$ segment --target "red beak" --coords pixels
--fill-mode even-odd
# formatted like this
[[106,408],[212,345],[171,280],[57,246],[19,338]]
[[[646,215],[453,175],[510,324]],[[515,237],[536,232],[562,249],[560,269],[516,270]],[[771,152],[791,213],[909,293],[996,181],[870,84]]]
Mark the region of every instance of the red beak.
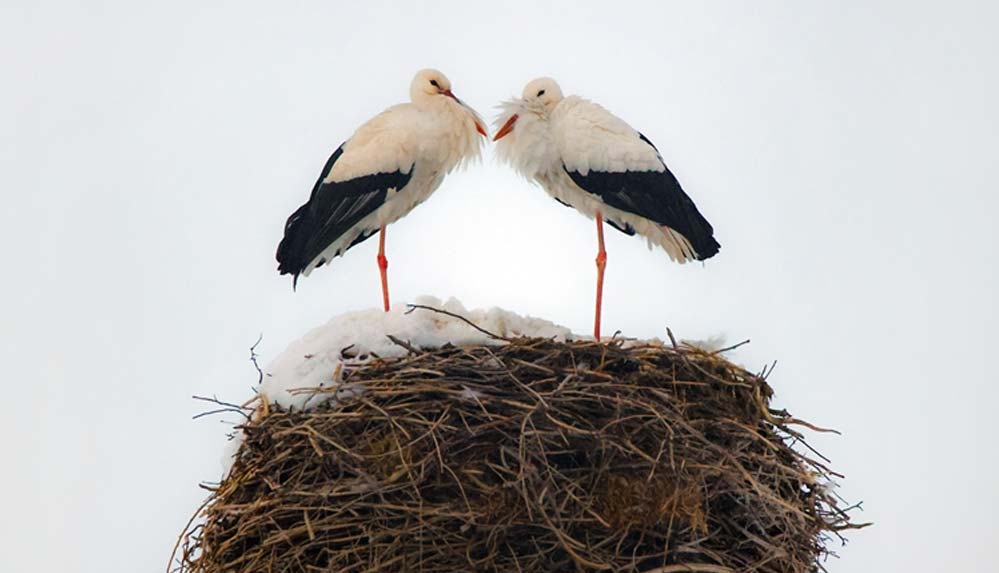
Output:
[[518,118],[518,114],[515,114],[510,117],[500,129],[497,133],[493,139],[494,142],[497,141],[511,132]]
[[[450,89],[440,92],[444,95],[453,99],[460,104],[464,106],[463,102],[454,95],[452,91]],[[488,137],[488,133],[486,132],[484,127],[477,121],[475,121],[476,129],[478,133],[485,137]]]

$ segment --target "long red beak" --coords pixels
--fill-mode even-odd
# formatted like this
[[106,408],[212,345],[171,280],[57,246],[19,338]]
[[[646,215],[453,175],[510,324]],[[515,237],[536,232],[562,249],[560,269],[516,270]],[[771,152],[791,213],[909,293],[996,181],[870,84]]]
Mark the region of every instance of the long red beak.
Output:
[[511,132],[519,116],[518,114],[514,114],[509,118],[496,134],[492,141],[497,141]]
[[[460,99],[456,97],[450,89],[440,92],[444,95],[453,99],[461,105],[463,106],[465,105]],[[488,137],[488,133],[486,132],[484,127],[477,121],[475,121],[476,129],[478,133],[484,137]]]

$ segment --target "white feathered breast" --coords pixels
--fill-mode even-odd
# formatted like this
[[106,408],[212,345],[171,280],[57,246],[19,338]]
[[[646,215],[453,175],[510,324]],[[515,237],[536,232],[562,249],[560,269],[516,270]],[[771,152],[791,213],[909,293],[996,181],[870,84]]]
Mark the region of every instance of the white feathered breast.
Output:
[[526,178],[533,180],[540,174],[555,169],[560,169],[561,164],[558,151],[547,120],[543,119],[541,111],[531,109],[519,101],[508,101],[500,104],[502,111],[495,123],[499,127],[515,114],[519,115],[515,127],[510,133],[496,142],[496,154],[500,161],[510,166]]

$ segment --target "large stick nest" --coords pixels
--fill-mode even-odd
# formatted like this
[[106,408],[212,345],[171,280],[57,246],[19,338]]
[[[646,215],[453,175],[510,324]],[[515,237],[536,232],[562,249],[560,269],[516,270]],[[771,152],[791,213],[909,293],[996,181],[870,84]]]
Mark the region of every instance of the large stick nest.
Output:
[[826,486],[832,470],[790,446],[803,438],[794,426],[810,426],[768,406],[772,391],[766,381],[719,356],[695,348],[517,339],[507,345],[416,350],[404,358],[374,361],[347,371],[337,399],[305,412],[262,409],[243,428],[245,438],[233,468],[200,512],[200,523],[184,534],[179,571],[204,573],[299,572],[535,572],[590,571],[805,572],[819,570],[829,541],[854,526]]

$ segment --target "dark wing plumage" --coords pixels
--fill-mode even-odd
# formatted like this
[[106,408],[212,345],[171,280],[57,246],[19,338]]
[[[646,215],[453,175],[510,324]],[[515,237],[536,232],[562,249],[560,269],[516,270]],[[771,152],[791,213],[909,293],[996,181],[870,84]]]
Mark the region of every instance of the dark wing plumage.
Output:
[[[575,184],[584,190],[600,197],[607,205],[651,220],[660,225],[666,226],[683,235],[690,243],[697,255],[697,260],[704,260],[718,253],[720,246],[713,236],[713,228],[698,210],[694,203],[684,191],[676,178],[663,161],[664,171],[631,171],[617,172],[591,171],[586,175],[564,168]],[[636,231],[629,226],[607,220],[614,227],[632,236]],[[640,138],[655,149],[649,140],[640,134]]]
[[[607,223],[616,229],[630,236],[636,235],[635,229],[630,225],[626,223],[619,223],[610,219],[605,219]],[[572,208],[572,205],[556,197],[552,196],[552,198],[560,204],[566,207]]]
[[[375,173],[344,181],[324,183],[324,181],[343,152],[342,144],[329,158],[313,189],[309,200],[292,214],[286,222],[284,236],[277,249],[278,270],[282,274],[293,274],[295,284],[300,273],[329,246],[368,215],[384,204],[389,189],[400,190],[409,182],[412,172]],[[362,242],[374,233],[369,230],[360,234],[344,251]],[[320,261],[320,265],[327,261]]]

